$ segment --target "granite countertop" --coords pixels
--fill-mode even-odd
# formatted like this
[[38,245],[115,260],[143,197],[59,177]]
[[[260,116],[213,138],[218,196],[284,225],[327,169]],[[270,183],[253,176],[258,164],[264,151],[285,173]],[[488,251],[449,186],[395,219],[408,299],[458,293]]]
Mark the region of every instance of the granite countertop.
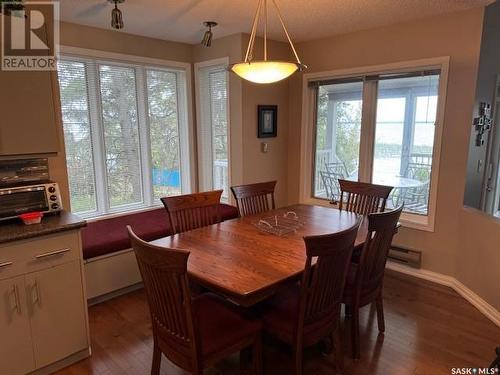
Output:
[[4,222],[0,222],[0,243],[4,243],[13,241],[26,239],[69,230],[76,229],[86,226],[86,221],[77,216],[65,211],[61,211],[59,214],[53,215],[47,215],[42,218],[41,224],[26,225],[19,219],[10,220]]

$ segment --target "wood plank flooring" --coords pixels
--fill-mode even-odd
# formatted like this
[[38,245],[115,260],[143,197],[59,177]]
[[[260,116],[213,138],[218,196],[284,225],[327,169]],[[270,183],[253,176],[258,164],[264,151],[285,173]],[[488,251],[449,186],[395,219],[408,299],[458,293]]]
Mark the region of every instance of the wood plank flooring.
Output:
[[[375,311],[368,306],[363,308],[361,318],[361,360],[354,362],[350,357],[349,326],[347,321],[342,328],[344,337],[346,374],[393,374],[450,375],[452,367],[486,367],[494,359],[494,348],[500,345],[500,329],[451,289],[389,271],[386,275],[384,294],[386,329],[385,335],[378,335]],[[93,356],[59,372],[59,375],[97,374],[102,375],[129,374],[149,374],[152,354],[152,341],[147,304],[144,293],[140,290],[90,308],[90,325]],[[264,346],[264,374],[292,374],[292,364],[289,349],[280,343],[266,338]],[[335,374],[333,357],[321,356],[319,347],[312,347],[305,352],[305,374]],[[206,374],[239,374],[238,356],[236,355],[222,362],[215,368],[207,370]],[[162,374],[183,374],[185,373],[171,364],[163,356],[162,363]]]

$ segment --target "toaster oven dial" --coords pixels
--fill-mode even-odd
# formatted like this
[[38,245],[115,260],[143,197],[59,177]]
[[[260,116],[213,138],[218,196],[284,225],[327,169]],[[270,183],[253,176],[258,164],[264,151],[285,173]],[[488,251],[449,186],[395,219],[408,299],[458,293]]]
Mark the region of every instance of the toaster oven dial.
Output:
[[54,186],[50,186],[48,189],[49,192],[51,193],[55,193],[56,189]]
[[54,210],[58,209],[59,207],[60,206],[56,203],[52,203],[54,204],[51,204],[51,208]]
[[55,195],[51,195],[50,198],[51,201],[56,201],[57,200],[57,196]]

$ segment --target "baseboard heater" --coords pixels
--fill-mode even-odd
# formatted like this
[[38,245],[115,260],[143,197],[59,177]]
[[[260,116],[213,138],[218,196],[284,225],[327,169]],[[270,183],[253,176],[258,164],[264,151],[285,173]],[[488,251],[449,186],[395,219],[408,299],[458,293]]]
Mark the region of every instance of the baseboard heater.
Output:
[[414,250],[400,247],[392,246],[389,251],[388,259],[410,266],[414,268],[421,268],[421,263],[422,255],[421,251]]

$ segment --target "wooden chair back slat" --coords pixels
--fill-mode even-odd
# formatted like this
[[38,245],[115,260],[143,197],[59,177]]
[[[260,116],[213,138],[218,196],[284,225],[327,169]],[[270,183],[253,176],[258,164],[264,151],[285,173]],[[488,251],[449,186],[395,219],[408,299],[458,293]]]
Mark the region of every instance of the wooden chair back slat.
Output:
[[388,253],[389,252],[393,237],[396,232],[399,218],[403,209],[403,204],[401,206],[392,211],[368,214],[368,233],[361,256],[358,277],[359,288],[363,294],[372,292],[381,288],[383,280]]
[[265,182],[245,185],[233,186],[232,185],[231,190],[236,201],[240,216],[245,216],[267,211],[271,209],[275,209],[275,199],[274,194],[276,183],[276,181],[271,181],[269,182]]
[[339,182],[341,193],[339,204],[340,210],[345,210],[351,212],[357,213],[361,215],[365,215],[376,212],[383,212],[386,206],[387,200],[393,188],[393,187],[353,181],[338,179]]
[[171,249],[155,246],[143,241],[137,237],[129,226],[126,227],[136,256],[149,304],[152,323],[153,333],[161,342],[166,344],[161,348],[170,360],[184,368],[191,368],[191,360],[199,354],[198,340],[195,332],[192,311],[190,290],[188,285],[187,266],[189,252],[181,250]]
[[220,200],[223,190],[214,191],[160,198],[168,213],[170,222],[174,233],[179,233],[222,222],[220,207]]
[[[359,225],[361,219],[358,219],[357,223],[350,229],[337,233],[324,235],[304,237],[307,258],[301,286],[301,292],[299,322],[299,328],[305,324],[313,323],[326,317],[339,317],[345,281],[348,270]],[[314,266],[313,258],[317,259]]]

